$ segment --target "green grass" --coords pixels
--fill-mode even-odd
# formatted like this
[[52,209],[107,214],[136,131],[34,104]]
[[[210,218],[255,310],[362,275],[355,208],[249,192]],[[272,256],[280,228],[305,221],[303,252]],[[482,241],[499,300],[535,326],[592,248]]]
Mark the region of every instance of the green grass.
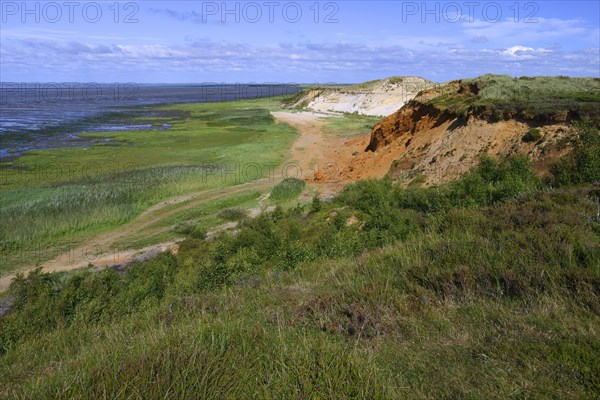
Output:
[[85,136],[110,137],[112,146],[97,145],[87,148],[72,148],[29,152],[12,163],[2,165],[0,208],[0,247],[2,251],[0,262],[0,273],[6,273],[22,265],[43,261],[95,234],[108,231],[133,219],[146,208],[167,198],[192,192],[241,184],[274,174],[276,166],[284,160],[297,133],[286,125],[276,125],[268,110],[280,107],[271,98],[223,103],[185,104],[162,107],[158,109],[187,117],[174,121],[172,128],[162,131],[139,131],[100,133]]
[[504,75],[485,75],[478,78],[462,80],[465,84],[475,83],[481,86],[481,91],[479,95],[483,100],[500,101],[509,101],[513,100],[539,103],[563,100],[568,101],[596,102],[600,101],[600,79],[596,78],[545,77],[528,77],[514,78]]
[[[181,229],[192,229],[198,232],[206,232],[211,228],[224,222],[219,216],[220,211],[229,209],[242,210],[246,211],[258,205],[258,199],[262,193],[251,190],[233,195],[225,195],[214,200],[206,202],[200,205],[182,210],[171,215],[163,217],[144,231],[138,232],[134,235],[118,242],[119,249],[139,249],[154,244],[181,238],[183,232]],[[153,231],[160,232],[156,234],[148,233]],[[171,210],[167,206],[164,211]]]
[[581,186],[553,188],[536,178],[525,158],[497,160],[484,158],[479,166],[461,180],[435,188],[399,188],[388,179],[363,181],[349,186],[337,198],[318,207],[299,206],[243,221],[236,236],[224,234],[209,242],[191,238],[182,243],[177,255],[164,254],[151,261],[134,264],[126,273],[85,271],[69,275],[36,273],[16,281],[9,292],[14,299],[14,312],[0,320],[0,396],[11,398],[250,398],[410,398],[593,398],[600,386],[598,365],[600,310],[597,290],[600,280],[600,226],[596,219],[598,190],[583,179]]
[[282,201],[289,200],[297,197],[303,191],[306,186],[306,182],[303,180],[295,178],[286,178],[281,182],[276,185],[272,190],[270,195],[270,199],[277,202]]
[[326,125],[322,128],[325,133],[349,138],[370,133],[374,125],[378,123],[381,119],[380,117],[376,117],[356,114],[344,114],[344,117],[325,117]]

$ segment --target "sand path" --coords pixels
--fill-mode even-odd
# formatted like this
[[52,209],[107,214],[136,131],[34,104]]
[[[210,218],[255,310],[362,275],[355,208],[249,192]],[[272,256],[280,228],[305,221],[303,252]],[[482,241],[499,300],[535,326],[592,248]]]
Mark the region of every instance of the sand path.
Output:
[[[333,115],[315,112],[272,112],[278,122],[287,124],[295,128],[301,135],[292,148],[292,159],[297,160],[303,171],[303,179],[312,184],[322,193],[338,193],[347,183],[366,178],[381,178],[387,173],[392,162],[397,155],[390,152],[364,152],[370,140],[370,134],[366,134],[347,138],[323,131],[326,121],[323,117],[331,117]],[[314,174],[319,171],[318,177]]]
[[[162,251],[178,249],[177,243],[182,239],[155,244],[139,249],[119,249],[119,242],[141,231],[147,232],[148,236],[155,235],[169,230],[172,226],[152,227],[159,221],[190,208],[196,207],[219,198],[232,195],[251,190],[268,190],[274,183],[268,179],[259,180],[225,188],[200,191],[182,196],[178,196],[161,202],[149,208],[143,212],[134,220],[111,231],[96,235],[83,243],[39,265],[44,272],[52,272],[67,271],[86,267],[90,263],[100,268],[115,264],[125,263],[137,259],[143,259]],[[0,277],[0,291],[6,290],[17,273],[26,273],[38,267],[36,266],[26,266],[5,276]]]

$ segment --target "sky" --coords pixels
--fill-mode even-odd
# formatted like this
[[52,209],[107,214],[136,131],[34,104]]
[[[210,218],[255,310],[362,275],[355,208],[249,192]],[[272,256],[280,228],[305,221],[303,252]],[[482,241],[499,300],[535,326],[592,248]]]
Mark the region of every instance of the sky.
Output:
[[354,83],[396,75],[419,76],[439,82],[491,73],[515,76],[554,75],[600,77],[600,1],[338,1],[122,1],[0,1],[0,82],[108,82],[165,83]]

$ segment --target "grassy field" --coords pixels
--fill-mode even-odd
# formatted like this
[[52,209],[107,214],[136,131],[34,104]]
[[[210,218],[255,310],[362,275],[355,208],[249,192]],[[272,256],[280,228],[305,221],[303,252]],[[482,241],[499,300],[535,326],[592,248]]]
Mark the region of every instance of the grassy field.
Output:
[[366,134],[370,134],[372,127],[382,119],[378,117],[356,114],[344,114],[343,117],[325,117],[326,123],[323,129],[324,132],[328,134],[332,134],[348,138]]
[[[298,399],[339,399],[539,398],[594,399],[600,390],[598,355],[600,348],[600,220],[598,216],[600,190],[592,184],[600,179],[600,166],[589,157],[600,150],[598,127],[583,126],[573,154],[564,158],[549,181],[537,179],[527,158],[482,159],[480,165],[460,180],[433,188],[400,188],[389,179],[361,181],[348,186],[332,202],[292,207],[243,221],[236,235],[223,234],[210,241],[192,237],[181,244],[178,254],[165,253],[151,261],[136,263],[123,274],[110,269],[99,273],[85,271],[70,275],[36,273],[16,281],[11,290],[14,311],[0,320],[0,396],[13,399],[56,398]],[[572,172],[570,165],[588,165]],[[564,169],[571,171],[565,181]]]
[[150,206],[170,197],[250,182],[266,176],[272,177],[276,167],[286,158],[296,133],[286,125],[276,125],[269,111],[280,104],[274,99],[257,99],[225,103],[185,104],[162,107],[158,109],[176,116],[167,121],[172,124],[171,129],[101,133],[85,136],[108,138],[112,141],[81,148],[70,148],[29,152],[14,162],[1,164],[0,195],[0,275],[24,265],[31,265],[43,261],[96,234],[108,231],[133,219]]

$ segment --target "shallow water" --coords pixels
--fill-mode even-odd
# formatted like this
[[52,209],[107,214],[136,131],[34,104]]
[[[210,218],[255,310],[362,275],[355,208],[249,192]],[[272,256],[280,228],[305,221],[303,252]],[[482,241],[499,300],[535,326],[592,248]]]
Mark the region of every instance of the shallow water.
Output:
[[73,83],[0,83],[0,158],[6,160],[29,150],[81,146],[88,146],[102,139],[83,138],[78,135],[85,132],[100,132],[134,130],[167,129],[171,126],[167,123],[150,124],[146,121],[138,121],[137,118],[160,117],[171,118],[169,114],[148,106],[161,104],[230,101],[295,93],[301,88],[297,85],[206,84],[200,85],[160,85]]

